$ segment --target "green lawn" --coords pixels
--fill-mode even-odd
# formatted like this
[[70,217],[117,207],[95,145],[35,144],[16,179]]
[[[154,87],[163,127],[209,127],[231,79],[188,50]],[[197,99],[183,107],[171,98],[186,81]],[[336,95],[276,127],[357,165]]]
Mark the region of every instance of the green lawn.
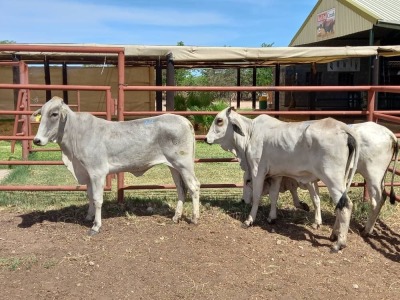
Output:
[[[73,205],[78,206],[85,206],[87,201],[85,192],[15,192],[0,192],[0,207],[27,211],[56,209]],[[65,166],[42,166],[12,166],[11,174],[0,183],[3,185],[76,185],[75,179]],[[243,173],[237,162],[232,163],[197,163],[195,167],[196,175],[201,183],[241,183]],[[201,189],[201,204],[217,204],[224,209],[224,202],[229,210],[240,209],[241,188],[232,189]],[[176,190],[136,190],[134,191],[125,191],[125,201],[143,202],[146,206],[150,201],[162,205],[166,204],[171,207],[176,207]],[[173,184],[173,180],[167,167],[163,165],[159,165],[152,168],[142,176],[137,177],[125,172],[125,185]],[[223,150],[217,145],[208,145],[202,142],[197,142],[196,149],[196,158],[208,158],[233,157],[233,155]],[[361,202],[363,189],[359,188],[352,188],[349,194],[355,205],[353,219],[362,220],[366,218],[369,203]],[[22,152],[18,143],[14,154],[10,153],[10,142],[0,141],[0,160],[18,160]],[[29,156],[31,160],[61,160],[61,152],[35,152]],[[321,189],[322,210],[332,214],[333,208],[326,189]],[[279,207],[292,207],[291,194],[287,192],[280,195]],[[113,187],[111,192],[105,192],[104,198],[106,202],[116,203],[116,182],[113,179]],[[382,216],[391,216],[397,206],[386,205],[382,212]],[[300,197],[313,208],[308,192],[299,190]],[[45,148],[57,148],[57,144],[50,144]],[[263,197],[263,203],[268,205],[268,197]],[[362,176],[357,176],[356,181],[362,182]],[[190,211],[191,207],[190,202],[185,209]]]

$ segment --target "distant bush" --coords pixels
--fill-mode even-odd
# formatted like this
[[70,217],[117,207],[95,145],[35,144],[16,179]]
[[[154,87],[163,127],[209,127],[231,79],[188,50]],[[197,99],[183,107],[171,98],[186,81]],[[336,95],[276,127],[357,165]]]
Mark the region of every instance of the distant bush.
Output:
[[[185,95],[183,94],[179,94],[175,96],[175,110],[180,111],[220,111],[229,106],[228,105],[227,102],[222,100],[215,100],[215,93],[205,92],[189,92]],[[196,131],[200,131],[205,132],[209,129],[215,116],[211,115],[192,115],[187,118],[193,123]]]

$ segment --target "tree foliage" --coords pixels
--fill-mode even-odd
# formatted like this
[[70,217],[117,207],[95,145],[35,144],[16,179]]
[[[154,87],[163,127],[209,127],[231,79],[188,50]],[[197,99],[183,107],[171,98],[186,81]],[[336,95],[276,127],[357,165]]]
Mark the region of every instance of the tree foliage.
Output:
[[[214,68],[190,69],[185,69],[181,68],[175,70],[175,80],[177,86],[233,86],[237,85],[237,75],[238,73],[237,68],[218,69]],[[266,66],[268,67],[256,67],[256,86],[270,86],[274,81],[274,73],[272,67]],[[253,86],[253,76],[254,68],[240,68],[240,86]],[[214,98],[228,99],[232,96],[232,92],[213,92]],[[272,47],[273,44],[262,43],[260,47]],[[243,98],[247,98],[251,97],[251,93],[242,93]],[[181,41],[176,44],[179,46],[184,46],[184,42]]]

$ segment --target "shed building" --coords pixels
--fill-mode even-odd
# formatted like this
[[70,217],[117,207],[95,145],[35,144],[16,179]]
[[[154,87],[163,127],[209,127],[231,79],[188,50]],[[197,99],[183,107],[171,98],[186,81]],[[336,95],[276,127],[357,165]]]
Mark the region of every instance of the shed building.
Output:
[[[319,0],[291,41],[289,46],[304,47],[385,46],[400,45],[400,6],[398,0]],[[375,59],[370,57],[358,57],[321,64],[308,65],[294,65],[284,68],[283,80],[282,84],[287,85],[400,85],[400,57],[379,57]],[[361,109],[365,104],[365,95],[359,92],[345,92],[333,94],[319,93],[312,94],[286,93],[283,105],[291,109],[315,108],[320,109]],[[400,98],[398,94],[379,94],[378,109],[400,109]]]

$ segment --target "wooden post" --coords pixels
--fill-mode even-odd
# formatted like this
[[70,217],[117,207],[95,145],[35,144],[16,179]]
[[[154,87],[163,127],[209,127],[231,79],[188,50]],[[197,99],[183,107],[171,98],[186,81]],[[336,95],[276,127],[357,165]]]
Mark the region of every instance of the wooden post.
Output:
[[[159,58],[156,62],[156,69],[155,67],[156,75],[156,86],[162,86],[162,65],[160,60]],[[162,91],[156,91],[156,111],[162,111]]]
[[[167,86],[175,86],[175,71],[174,66],[173,55],[174,54],[171,53],[167,54],[167,70],[166,74],[167,78]],[[175,92],[173,91],[167,91],[166,94],[166,110],[169,111],[173,111],[174,109],[174,100]]]

